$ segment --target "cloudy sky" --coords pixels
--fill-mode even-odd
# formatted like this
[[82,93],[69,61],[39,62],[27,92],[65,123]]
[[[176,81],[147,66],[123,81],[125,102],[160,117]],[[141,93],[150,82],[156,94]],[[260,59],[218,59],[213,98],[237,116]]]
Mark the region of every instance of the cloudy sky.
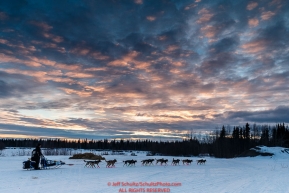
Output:
[[52,0],[37,1],[33,0],[0,0],[0,137],[51,137],[100,139],[139,138],[181,138],[188,132],[208,132],[225,125],[264,124],[289,123],[289,1],[285,0],[111,0],[70,0],[66,1]]

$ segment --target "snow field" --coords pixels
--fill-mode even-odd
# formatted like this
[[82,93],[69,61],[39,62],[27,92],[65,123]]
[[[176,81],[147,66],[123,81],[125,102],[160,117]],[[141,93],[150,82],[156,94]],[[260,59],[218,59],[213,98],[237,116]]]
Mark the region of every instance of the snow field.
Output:
[[[202,158],[207,160],[206,165],[197,165],[196,160],[202,159],[198,157],[147,156],[144,152],[136,153],[139,156],[119,155],[110,155],[104,156],[106,160],[117,159],[116,168],[106,168],[106,163],[102,161],[99,168],[84,168],[84,160],[77,160],[67,159],[71,156],[45,156],[49,159],[56,160],[61,160],[73,166],[65,165],[58,169],[38,170],[27,171],[22,169],[22,162],[27,160],[30,156],[11,156],[12,152],[17,150],[4,150],[4,156],[0,156],[0,192],[9,193],[23,193],[27,192],[32,193],[82,192],[93,193],[103,193],[132,192],[159,192],[168,190],[173,193],[183,192],[194,193],[204,192],[205,193],[256,193],[260,192],[284,193],[289,192],[289,185],[288,181],[289,173],[289,154],[283,151],[282,148],[271,148],[263,147],[261,151],[273,152],[275,155],[271,157],[253,157],[226,159],[220,159],[209,157]],[[154,165],[152,166],[141,166],[141,159],[164,158],[169,160],[167,166]],[[193,159],[192,165],[184,165],[180,162],[180,166],[171,166],[172,159]],[[136,166],[130,167],[123,166],[123,160],[136,159],[137,161]],[[178,186],[160,186],[166,183],[178,183]],[[156,186],[140,186],[145,183],[152,184],[159,184]]]

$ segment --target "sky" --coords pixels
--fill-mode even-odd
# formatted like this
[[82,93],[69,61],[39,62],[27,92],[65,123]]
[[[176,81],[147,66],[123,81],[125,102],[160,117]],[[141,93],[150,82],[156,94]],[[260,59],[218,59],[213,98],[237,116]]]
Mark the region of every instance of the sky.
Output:
[[181,139],[188,133],[206,133],[219,129],[222,125],[241,126],[248,122],[251,126],[255,124],[289,123],[289,10],[289,1],[285,0],[143,0],[71,0],[67,1],[45,0],[41,1],[29,0],[0,0],[0,137],[28,138],[33,137],[51,138],[126,139]]

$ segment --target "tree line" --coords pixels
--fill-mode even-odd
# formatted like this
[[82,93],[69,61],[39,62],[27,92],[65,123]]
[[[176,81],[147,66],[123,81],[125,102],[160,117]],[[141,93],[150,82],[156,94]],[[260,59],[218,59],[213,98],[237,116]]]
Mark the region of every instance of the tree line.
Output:
[[155,141],[146,139],[142,140],[111,140],[105,139],[101,140],[85,139],[72,140],[62,139],[14,139],[4,138],[0,139],[0,149],[7,147],[34,147],[40,142],[44,148],[62,148],[85,149],[110,150],[125,150],[148,151],[153,155],[158,154],[162,155],[181,156],[197,156],[201,154],[209,154],[209,155],[221,158],[229,158],[237,156],[246,150],[259,145],[289,147],[289,129],[284,123],[273,126],[267,125],[259,125],[253,124],[251,127],[248,123],[244,126],[234,126],[233,128],[229,126],[224,126],[220,129],[217,129],[213,132],[204,136],[199,137],[191,135],[186,136],[183,140],[169,141]]

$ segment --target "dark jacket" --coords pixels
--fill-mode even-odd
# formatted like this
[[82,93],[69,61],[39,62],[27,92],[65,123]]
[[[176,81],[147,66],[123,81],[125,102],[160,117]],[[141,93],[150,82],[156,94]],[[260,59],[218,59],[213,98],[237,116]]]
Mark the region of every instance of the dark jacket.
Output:
[[36,153],[37,157],[43,156],[43,155],[39,146],[37,146],[35,150],[36,150]]
[[32,157],[31,155],[32,160],[36,160],[40,158],[40,157],[44,155],[42,154],[39,144],[32,152]]

